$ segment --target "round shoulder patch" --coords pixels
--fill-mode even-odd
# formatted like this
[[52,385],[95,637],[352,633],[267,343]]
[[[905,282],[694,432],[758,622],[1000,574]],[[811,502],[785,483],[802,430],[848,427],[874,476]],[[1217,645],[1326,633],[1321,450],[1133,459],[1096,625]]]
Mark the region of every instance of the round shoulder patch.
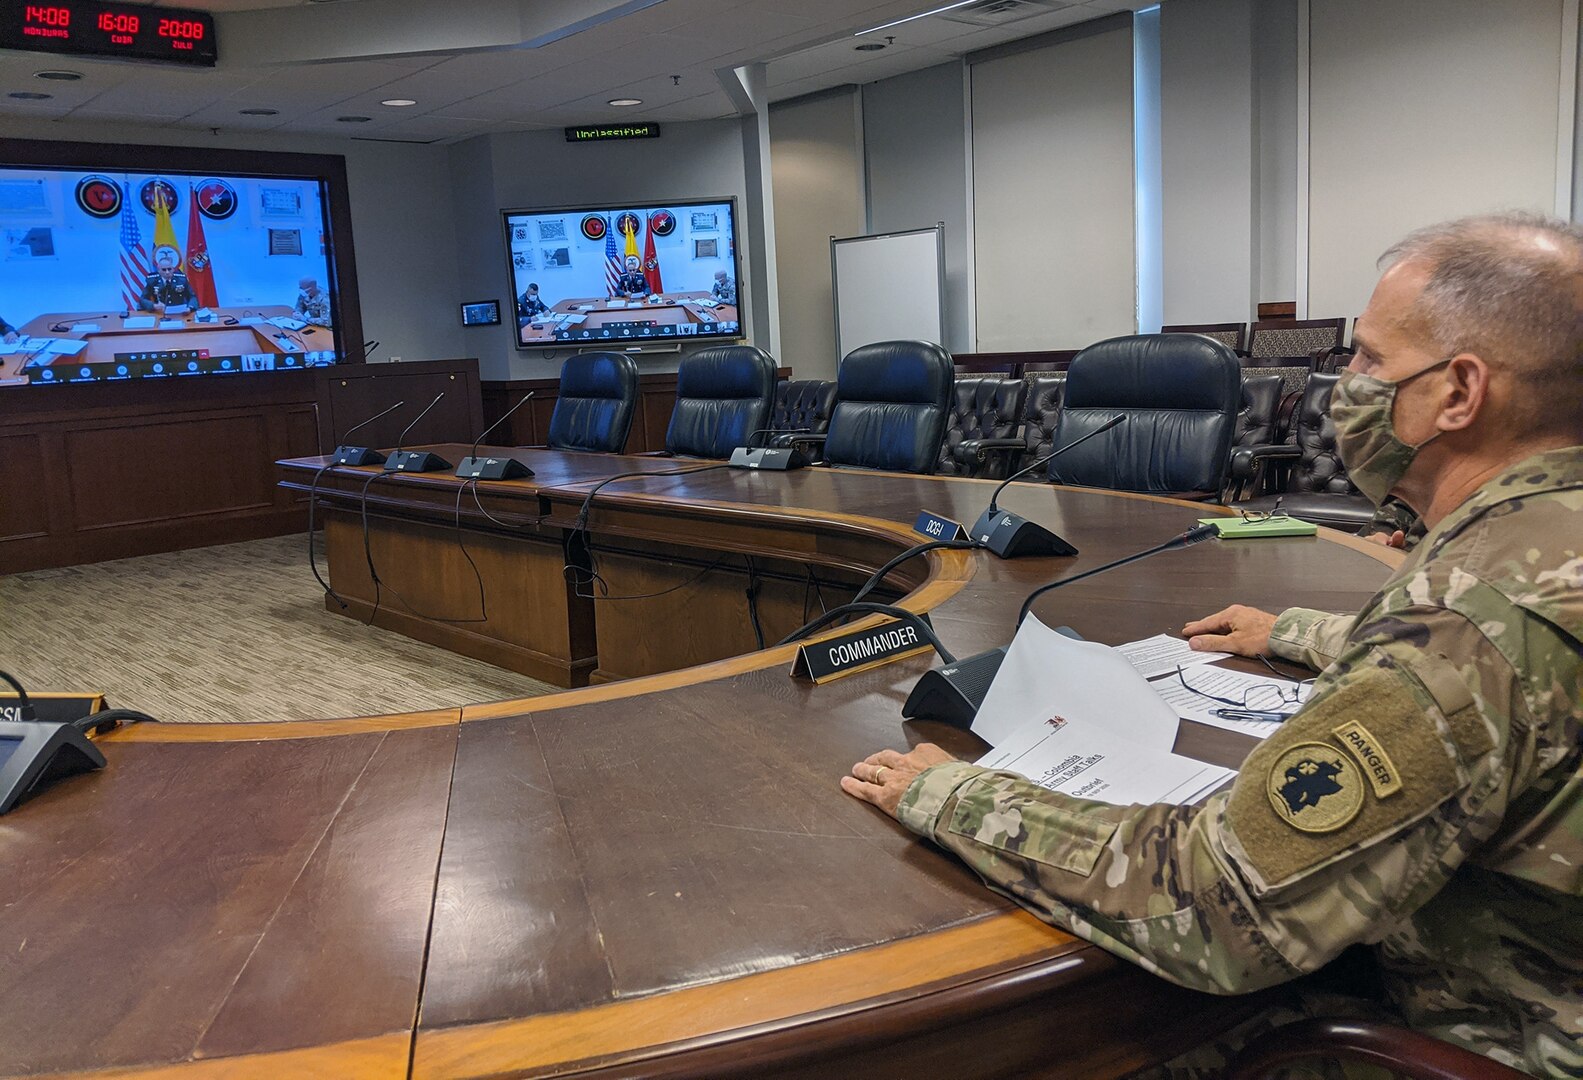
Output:
[[1272,764],[1267,779],[1267,791],[1271,803],[1280,819],[1298,830],[1313,833],[1326,833],[1342,828],[1356,817],[1364,803],[1363,780],[1357,767],[1346,755],[1332,746],[1321,743],[1301,743],[1280,754]]

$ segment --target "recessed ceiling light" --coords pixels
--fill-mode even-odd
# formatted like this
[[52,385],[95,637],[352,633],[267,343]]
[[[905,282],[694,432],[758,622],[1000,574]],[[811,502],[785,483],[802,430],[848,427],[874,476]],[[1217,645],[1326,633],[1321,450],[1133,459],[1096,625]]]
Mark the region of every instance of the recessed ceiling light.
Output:
[[53,95],[46,93],[26,91],[9,92],[8,96],[13,99],[29,101],[38,101],[51,99]]
[[336,118],[338,122],[351,123],[361,123],[371,121],[371,117],[358,115],[348,115],[346,116],[340,116]]
[[854,51],[872,52],[882,50],[886,48],[885,43],[873,42],[861,44],[854,46]]
[[258,116],[272,116],[278,114],[278,110],[267,108],[247,108],[239,110],[239,115]]
[[606,104],[616,107],[628,107],[637,106],[643,104],[642,99],[632,98],[618,98],[610,99]]
[[78,72],[63,70],[45,70],[34,73],[35,78],[53,81],[79,81],[85,77]]
[[416,101],[412,99],[398,98],[394,98],[381,101],[381,105],[392,107],[407,107],[417,105]]

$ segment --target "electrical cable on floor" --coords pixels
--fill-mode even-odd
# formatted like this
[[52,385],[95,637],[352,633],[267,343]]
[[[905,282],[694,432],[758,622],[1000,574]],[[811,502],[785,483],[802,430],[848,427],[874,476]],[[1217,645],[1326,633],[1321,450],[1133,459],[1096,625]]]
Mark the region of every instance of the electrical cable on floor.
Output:
[[[365,559],[375,590],[375,601],[369,618],[366,624],[372,626],[382,604],[383,593],[387,588],[414,616],[432,621],[453,624],[472,624],[487,621],[485,616],[474,618],[450,618],[430,615],[420,611],[398,591],[380,578],[372,555],[369,513],[369,490],[373,482],[383,477],[394,475],[396,471],[387,468],[369,475],[362,488],[360,499],[360,511]],[[473,569],[479,589],[481,609],[484,602],[484,588],[481,574],[463,545],[463,552]],[[459,489],[457,503],[457,529],[460,536],[460,504],[463,491]]]
[[746,591],[749,618],[755,635],[758,650],[765,649],[765,636],[759,613],[757,600],[762,584],[752,557],[745,554],[744,558],[748,569],[748,583]]
[[323,589],[326,595],[330,597],[345,611],[349,608],[348,602],[337,593],[320,573],[316,563],[315,539],[316,531],[315,521],[318,486],[323,475],[337,464],[333,462],[317,470],[310,485],[308,504],[308,530],[307,543],[310,568],[315,579]]

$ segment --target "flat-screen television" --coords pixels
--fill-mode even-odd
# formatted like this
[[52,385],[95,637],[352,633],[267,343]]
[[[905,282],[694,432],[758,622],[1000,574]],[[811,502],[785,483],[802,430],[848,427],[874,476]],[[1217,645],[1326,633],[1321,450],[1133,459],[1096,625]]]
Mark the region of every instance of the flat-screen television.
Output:
[[688,341],[741,338],[734,198],[688,200],[503,212],[513,294],[510,304],[518,349],[552,348],[614,342]]
[[[347,327],[344,282],[350,253],[338,251],[335,203],[344,206],[344,172],[317,166],[338,159],[155,147],[113,147],[31,143],[40,153],[7,153],[0,163],[0,386],[33,386],[306,369],[361,358],[359,326]],[[342,246],[349,248],[349,232],[341,230]]]

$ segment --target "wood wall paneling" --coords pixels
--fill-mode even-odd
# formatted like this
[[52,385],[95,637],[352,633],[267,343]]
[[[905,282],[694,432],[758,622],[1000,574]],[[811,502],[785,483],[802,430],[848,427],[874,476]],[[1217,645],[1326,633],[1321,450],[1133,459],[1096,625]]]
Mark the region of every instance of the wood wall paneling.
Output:
[[0,435],[0,525],[0,542],[44,537],[49,533],[48,472],[45,467],[44,434],[36,432]]
[[326,377],[321,409],[322,437],[327,451],[341,442],[350,429],[400,401],[406,404],[354,433],[351,440],[357,446],[394,447],[404,431],[438,395],[444,395],[402,440],[408,446],[448,442],[471,442],[484,427],[476,359],[460,359],[393,364],[367,364],[334,371]]

